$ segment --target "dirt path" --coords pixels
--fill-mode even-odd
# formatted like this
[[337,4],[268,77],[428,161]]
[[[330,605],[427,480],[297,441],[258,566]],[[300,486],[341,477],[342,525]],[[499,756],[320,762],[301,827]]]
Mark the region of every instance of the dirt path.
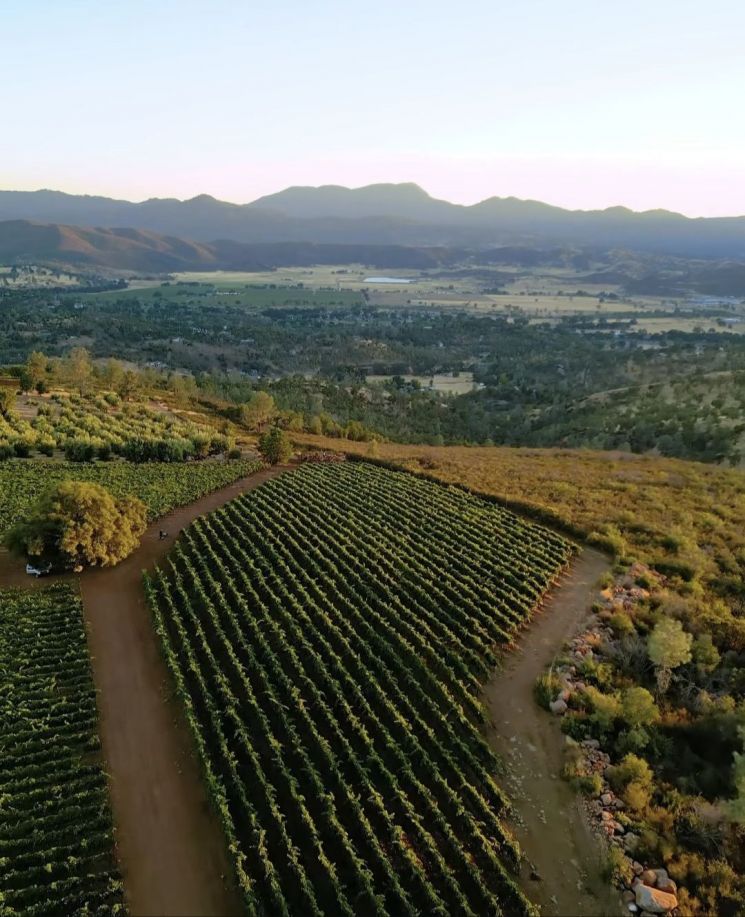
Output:
[[557,724],[534,702],[533,684],[585,619],[592,601],[593,588],[601,575],[609,569],[609,561],[600,553],[586,548],[522,637],[515,652],[506,657],[504,666],[486,688],[486,702],[493,721],[488,737],[496,752],[504,759],[508,770],[505,785],[517,815],[512,828],[530,864],[534,866],[541,880],[531,880],[531,865],[524,866],[523,885],[530,898],[541,905],[542,914],[572,917],[608,917],[622,913],[621,902],[601,876],[602,856],[597,840],[592,836],[574,791],[560,776],[563,740]]
[[[120,864],[124,877],[127,902],[133,917],[151,915],[179,917],[241,914],[241,908],[221,830],[207,799],[188,730],[176,705],[170,700],[168,676],[143,596],[142,571],[151,568],[171,547],[174,539],[158,540],[160,528],[174,535],[196,518],[286,470],[281,468],[263,470],[167,515],[149,527],[138,550],[114,569],[87,571],[80,579],[94,678],[98,694],[102,746],[110,785]],[[0,585],[43,586],[49,579],[35,580],[23,574],[23,565],[0,556]]]

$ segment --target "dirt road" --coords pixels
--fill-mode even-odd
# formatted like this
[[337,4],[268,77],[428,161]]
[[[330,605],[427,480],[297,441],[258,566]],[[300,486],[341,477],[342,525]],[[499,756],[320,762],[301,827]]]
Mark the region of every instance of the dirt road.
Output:
[[578,917],[608,917],[622,913],[620,900],[601,877],[602,859],[600,849],[581,812],[576,794],[560,776],[563,740],[557,723],[534,702],[533,684],[588,615],[596,582],[609,567],[609,561],[601,554],[586,548],[520,639],[516,651],[505,658],[503,669],[486,686],[486,702],[494,724],[489,731],[489,741],[508,766],[505,785],[517,815],[513,830],[529,862],[534,866],[541,879],[530,879],[531,866],[524,867],[523,885],[530,898],[541,905],[542,914]]
[[[174,537],[161,541],[157,536],[160,528],[174,536],[196,518],[284,471],[281,467],[258,472],[162,518],[149,527],[138,550],[114,569],[88,571],[79,578],[99,706],[101,735],[105,764],[109,777],[120,864],[124,877],[127,902],[133,917],[151,915],[179,917],[240,914],[241,909],[223,836],[206,797],[190,736],[179,709],[169,698],[168,676],[143,596],[142,571],[150,568],[168,552]],[[0,585],[42,586],[50,579],[35,580],[23,574],[23,565],[0,556]]]

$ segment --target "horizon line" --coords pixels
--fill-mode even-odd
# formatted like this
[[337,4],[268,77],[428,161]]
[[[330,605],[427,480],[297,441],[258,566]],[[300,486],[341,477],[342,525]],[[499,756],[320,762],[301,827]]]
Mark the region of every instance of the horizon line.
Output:
[[267,198],[290,191],[299,190],[317,191],[331,189],[353,192],[385,187],[392,188],[410,187],[420,190],[429,200],[468,210],[491,201],[513,201],[526,204],[535,204],[569,213],[590,214],[621,210],[634,215],[664,214],[688,220],[721,220],[745,218],[745,213],[710,216],[693,216],[680,211],[661,207],[636,210],[624,204],[612,204],[604,207],[584,208],[573,208],[534,198],[523,198],[513,195],[491,195],[469,204],[458,203],[445,198],[435,197],[418,183],[413,181],[395,182],[374,182],[357,186],[328,183],[316,185],[302,184],[288,185],[276,191],[261,195],[255,199],[239,203],[204,192],[188,197],[154,196],[138,199],[111,196],[106,194],[83,192],[70,192],[55,188],[0,188],[0,194],[39,194],[44,193],[57,194],[75,198],[94,198],[120,203],[131,204],[136,206],[153,202],[166,202],[189,203],[202,198],[237,207],[250,207]]

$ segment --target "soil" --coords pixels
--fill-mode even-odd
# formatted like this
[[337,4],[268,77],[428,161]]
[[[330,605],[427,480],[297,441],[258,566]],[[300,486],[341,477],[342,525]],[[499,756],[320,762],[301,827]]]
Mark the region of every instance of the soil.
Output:
[[541,914],[568,917],[609,917],[623,913],[620,899],[603,875],[604,849],[597,837],[592,834],[579,797],[560,775],[563,759],[563,738],[557,721],[536,703],[533,692],[535,681],[550,665],[565,641],[578,632],[589,613],[598,579],[611,567],[608,559],[599,552],[585,549],[530,623],[514,652],[505,658],[503,666],[485,688],[485,701],[493,722],[487,733],[491,746],[506,764],[505,786],[514,808],[513,832],[525,856],[521,879],[525,893],[541,907]]
[[[115,568],[88,570],[79,578],[99,708],[101,740],[110,787],[119,861],[129,911],[137,917],[149,915],[180,917],[240,914],[242,910],[222,832],[205,793],[191,738],[179,707],[172,700],[168,673],[163,661],[142,588],[142,571],[153,567],[169,550],[176,534],[193,520],[283,472],[286,468],[273,468],[259,472],[162,517],[149,527],[138,550]],[[17,585],[36,588],[55,580],[76,579],[73,575],[35,579],[24,574],[23,565],[3,552],[0,556],[0,586]],[[169,533],[168,539],[159,540],[160,529]]]

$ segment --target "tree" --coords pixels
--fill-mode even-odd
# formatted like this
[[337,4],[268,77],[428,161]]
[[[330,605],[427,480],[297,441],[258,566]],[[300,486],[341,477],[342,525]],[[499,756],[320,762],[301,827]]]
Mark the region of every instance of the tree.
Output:
[[16,553],[53,562],[69,568],[87,565],[112,566],[124,559],[138,546],[140,537],[146,529],[147,511],[143,502],[135,497],[114,498],[105,488],[93,483],[67,480],[57,485],[42,495],[26,521],[13,527],[5,538],[6,546]]
[[672,670],[691,660],[691,648],[693,637],[683,629],[681,622],[676,619],[666,617],[658,621],[648,639],[647,646],[648,654],[650,659],[656,667],[659,692],[664,694],[670,682]]
[[0,387],[0,417],[8,418],[12,416],[15,403],[15,393],[11,388]]
[[86,348],[80,347],[74,347],[67,356],[67,374],[70,382],[82,395],[87,388],[92,374],[92,364],[90,354]]
[[135,372],[131,370],[126,370],[113,386],[114,390],[125,402],[136,395],[140,387],[140,376]]
[[285,463],[290,457],[292,453],[292,446],[286,433],[280,427],[274,427],[259,438],[258,447],[260,453],[262,457],[267,463],[272,465]]
[[275,403],[273,397],[268,393],[264,391],[258,391],[253,394],[247,403],[242,406],[240,414],[241,423],[249,429],[253,431],[258,431],[271,420],[275,413]]
[[25,371],[31,383],[31,387],[37,389],[37,391],[43,391],[46,382],[48,361],[46,356],[42,353],[38,351],[32,351],[28,357],[25,366]]

